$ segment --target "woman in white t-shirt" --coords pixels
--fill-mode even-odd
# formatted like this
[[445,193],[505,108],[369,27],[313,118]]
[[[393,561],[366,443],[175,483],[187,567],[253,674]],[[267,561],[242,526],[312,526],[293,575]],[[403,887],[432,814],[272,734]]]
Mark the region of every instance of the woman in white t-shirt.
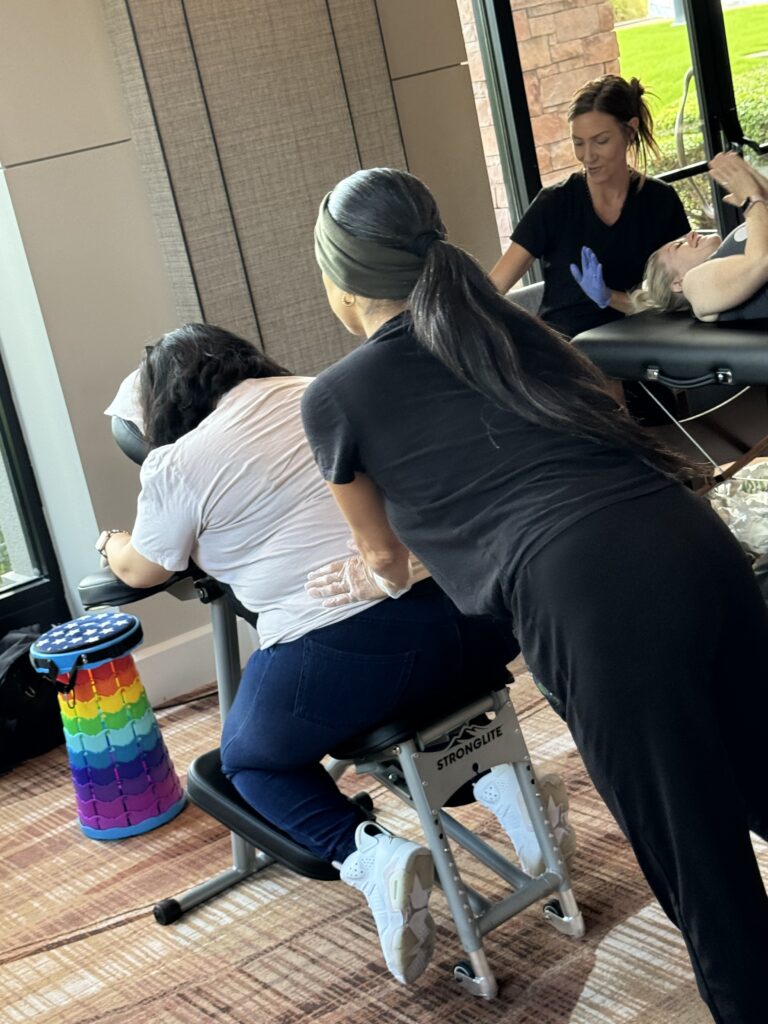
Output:
[[[153,586],[190,562],[230,588],[239,602],[257,617],[261,648],[250,657],[222,734],[222,768],[241,794],[261,815],[317,855],[341,867],[341,877],[366,893],[374,913],[389,970],[402,982],[414,980],[426,966],[433,947],[433,926],[426,899],[433,874],[430,852],[365,821],[360,807],[343,796],[320,762],[329,749],[402,713],[435,707],[435,701],[469,698],[507,680],[506,665],[518,651],[509,629],[482,618],[464,618],[431,579],[423,578],[397,600],[388,599],[368,578],[357,581],[357,596],[372,598],[360,603],[319,602],[305,591],[307,569],[348,559],[349,531],[315,465],[301,424],[300,401],[311,379],[293,376],[249,343],[213,326],[188,324],[147,348],[138,378],[144,428],[151,450],[141,468],[141,489],[133,532],[111,534],[102,549],[113,571],[131,586]],[[512,769],[503,765],[476,782],[475,796],[496,813],[530,874],[544,869]],[[408,896],[401,905],[392,905],[392,876]],[[566,803],[561,780],[555,780],[552,805]],[[561,818],[560,837],[574,838]]]

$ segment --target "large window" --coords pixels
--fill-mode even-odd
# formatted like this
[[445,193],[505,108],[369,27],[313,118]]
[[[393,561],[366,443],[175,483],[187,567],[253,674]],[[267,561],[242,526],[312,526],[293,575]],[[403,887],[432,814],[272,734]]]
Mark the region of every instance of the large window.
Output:
[[19,508],[18,497],[10,475],[7,455],[5,451],[0,466],[0,596],[21,584],[33,582],[43,575],[29,540]]
[[[544,5],[538,0],[471,0],[472,26],[467,25],[470,4],[458,0],[464,17],[468,54],[474,44],[482,54],[481,81],[473,74],[476,94],[486,99],[492,115],[499,152],[488,172],[505,180],[506,202],[497,182],[494,195],[502,247],[510,228],[541,185],[561,180],[577,166],[570,144],[566,114],[571,95],[583,82],[609,72],[639,78],[647,89],[662,155],[648,166],[649,172],[676,183],[693,225],[731,229],[737,215],[711,187],[705,164],[716,152],[752,140],[764,154],[768,139],[768,0],[577,0],[569,5]],[[744,156],[759,163],[766,158],[746,145]]]
[[17,626],[33,623],[47,624],[68,619],[70,615],[64,596],[60,575],[51,543],[39,495],[27,454],[4,367],[0,361],[0,635]]

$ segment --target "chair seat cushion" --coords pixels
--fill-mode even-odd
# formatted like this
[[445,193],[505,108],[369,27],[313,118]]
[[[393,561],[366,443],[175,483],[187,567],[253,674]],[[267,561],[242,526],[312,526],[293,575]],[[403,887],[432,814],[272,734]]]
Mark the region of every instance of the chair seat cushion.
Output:
[[417,709],[377,728],[351,738],[331,752],[331,756],[340,760],[362,761],[379,753],[387,748],[411,738],[419,732],[446,717],[453,714],[486,695],[480,692],[473,698],[466,696],[460,702]]
[[189,797],[198,806],[256,848],[270,855],[278,862],[298,873],[317,880],[336,880],[339,876],[338,872],[330,863],[317,857],[267,821],[245,802],[221,770],[220,750],[216,748],[197,757],[189,767],[187,785]]

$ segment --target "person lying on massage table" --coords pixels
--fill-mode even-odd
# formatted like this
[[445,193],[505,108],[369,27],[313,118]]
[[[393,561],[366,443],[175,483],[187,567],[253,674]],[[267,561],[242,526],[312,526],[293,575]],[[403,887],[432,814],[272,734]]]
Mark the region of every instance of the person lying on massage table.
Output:
[[[430,851],[366,821],[361,807],[345,798],[320,762],[331,749],[394,718],[449,702],[467,702],[508,680],[506,665],[519,651],[511,632],[486,618],[464,618],[419,565],[413,570],[414,584],[397,600],[385,597],[358,556],[349,557],[350,532],[315,465],[301,424],[300,401],[312,378],[293,376],[248,342],[212,325],[188,324],[146,347],[134,394],[126,381],[119,394],[128,404],[106,410],[138,423],[152,448],[141,468],[141,489],[133,530],[104,533],[100,548],[116,575],[132,587],[152,586],[187,568],[189,561],[231,589],[243,606],[257,615],[261,648],[251,655],[222,733],[222,768],[244,799],[262,816],[316,855],[339,866],[342,879],[363,892],[373,910],[386,963],[399,982],[413,982],[426,967],[434,946],[434,927],[427,905],[434,872]],[[475,781],[474,796],[495,813],[529,875],[545,869],[514,772],[505,764]],[[304,589],[308,569],[335,562],[357,603],[327,595],[322,603]],[[552,775],[540,783],[563,853],[573,852],[574,837],[566,822],[567,798],[562,780]]]
[[695,231],[662,246],[653,253],[646,264],[643,286],[632,296],[637,309],[654,308],[671,312],[689,310],[699,319],[705,321],[747,320],[768,318],[768,180],[735,153],[720,153],[710,163],[710,176],[727,191],[725,201],[738,207],[744,214],[744,223],[738,226],[723,240],[716,234],[700,234]]

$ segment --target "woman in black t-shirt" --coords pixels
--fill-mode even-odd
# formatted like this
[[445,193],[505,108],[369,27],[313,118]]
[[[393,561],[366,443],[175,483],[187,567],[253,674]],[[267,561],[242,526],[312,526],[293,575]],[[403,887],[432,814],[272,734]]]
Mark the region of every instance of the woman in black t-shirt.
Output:
[[[719,1024],[765,1024],[763,975],[768,958],[768,902],[750,842],[749,828],[768,839],[768,791],[764,783],[768,615],[747,559],[710,507],[680,483],[692,472],[679,457],[660,448],[612,399],[600,372],[557,334],[498,294],[474,260],[449,242],[433,198],[423,183],[402,171],[378,169],[358,172],[341,182],[322,202],[315,234],[316,253],[332,309],[350,331],[368,339],[309,385],[302,406],[305,428],[317,462],[352,530],[363,561],[392,595],[408,586],[408,550],[414,552],[464,613],[504,616],[516,633],[528,666],[568,724],[593,781],[626,835],[660,904],[685,937],[702,996]],[[345,586],[338,572],[326,585],[333,592]]]
[[539,258],[542,263],[545,285],[540,316],[567,337],[634,311],[627,292],[640,284],[645,261],[656,248],[691,229],[683,206],[673,187],[644,175],[636,167],[638,161],[644,168],[648,151],[658,152],[653,136],[653,121],[639,81],[633,78],[630,83],[612,74],[587,83],[575,94],[568,113],[574,154],[583,165],[583,172],[576,172],[561,183],[541,190],[514,230],[510,246],[489,274],[500,293],[506,293]]

